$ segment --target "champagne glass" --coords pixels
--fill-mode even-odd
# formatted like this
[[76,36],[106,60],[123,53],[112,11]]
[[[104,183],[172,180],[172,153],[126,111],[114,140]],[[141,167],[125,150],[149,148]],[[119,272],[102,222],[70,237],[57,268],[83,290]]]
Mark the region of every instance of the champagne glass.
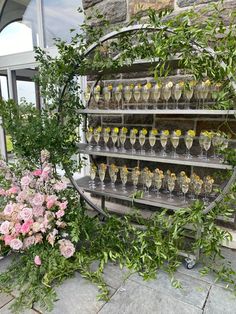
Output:
[[140,172],[138,167],[134,167],[136,168],[133,168],[131,173],[131,177],[133,184],[133,189],[136,193],[137,189],[138,182],[139,180]]
[[146,174],[145,179],[145,184],[147,188],[147,195],[148,197],[152,196],[150,194],[150,188],[152,184],[153,177],[153,173],[149,170]]
[[99,166],[98,175],[99,173],[99,178],[101,182],[101,189],[103,190],[105,189],[105,185],[104,182],[107,166],[107,165],[103,163],[102,162]]
[[96,165],[92,164],[90,166],[90,172],[91,184],[91,188],[94,189],[96,188],[95,181],[95,180],[97,169]]
[[167,182],[169,178],[171,175],[171,171],[169,170],[168,169],[165,173],[163,180],[163,191],[161,191],[165,194],[168,194],[169,192],[168,188],[168,184]]
[[[122,99],[122,94],[123,86],[124,85],[120,84],[115,88],[114,94],[115,96],[115,100],[116,100],[118,105],[117,106],[118,109],[120,109],[120,102]],[[121,108],[122,110],[122,105]]]
[[195,180],[194,185],[194,190],[196,197],[195,199],[198,199],[200,194],[201,194],[203,183],[204,182],[200,179],[196,179],[198,180]]
[[126,135],[128,131],[126,127],[123,127],[120,129],[119,138],[121,145],[121,151],[123,152],[127,151],[126,150],[124,146],[126,139],[127,136]]
[[122,189],[123,193],[127,193],[126,186],[126,185],[128,178],[128,174],[129,172],[126,166],[124,166],[120,168],[120,176],[122,184]]
[[145,103],[145,109],[148,109],[148,103],[150,96],[152,85],[149,81],[143,88],[142,91],[142,98]]
[[138,132],[138,130],[134,128],[132,130],[131,128],[130,135],[130,142],[132,146],[132,154],[135,154],[136,150],[134,149],[134,145],[136,141],[136,135]]
[[195,134],[196,134],[194,130],[188,130],[186,134],[185,135],[184,140],[187,151],[186,156],[187,159],[191,159],[192,157],[191,153],[190,152],[191,148],[193,144],[193,140],[195,136]]
[[176,109],[180,109],[178,107],[179,98],[180,100],[183,91],[184,83],[185,82],[180,82],[176,84],[175,84],[172,89],[174,100],[175,98],[176,104]]
[[183,202],[184,204],[188,203],[186,201],[186,195],[189,189],[190,182],[190,178],[186,177],[182,180],[181,187],[181,189],[183,193],[184,197]]
[[165,84],[162,88],[162,98],[165,100],[166,104],[165,109],[168,109],[168,102],[171,96],[171,90],[172,92],[173,83],[171,82],[169,82]]
[[108,145],[107,145],[109,141],[110,137],[110,133],[111,129],[108,127],[107,126],[104,130],[103,134],[103,138],[105,145],[105,150],[108,151],[109,151]]
[[157,129],[153,128],[155,129],[150,130],[149,133],[149,143],[151,147],[150,155],[151,153],[151,155],[155,155],[155,152],[153,148],[155,146],[156,140],[156,136],[158,133]]
[[210,80],[205,80],[207,81],[202,82],[201,94],[202,104],[203,110],[205,106],[205,104],[204,106],[205,100],[207,100],[209,92],[209,88],[211,84]]
[[177,158],[178,156],[176,152],[176,150],[179,144],[179,140],[181,135],[181,131],[179,130],[174,130],[171,135],[170,139],[173,147],[174,148],[173,155],[174,158]]
[[109,174],[111,181],[111,186],[113,191],[116,191],[115,183],[117,179],[118,168],[115,164],[111,164],[109,167]]
[[208,150],[210,149],[211,145],[211,139],[210,132],[206,132],[208,133],[204,133],[207,135],[204,135],[203,140],[203,147],[206,152],[206,155],[205,157],[208,161]]
[[94,131],[94,139],[96,143],[96,150],[99,151],[100,149],[99,142],[102,129],[102,127],[97,127]]
[[111,136],[112,141],[113,145],[113,151],[117,151],[117,149],[115,145],[118,139],[119,128],[117,127],[116,127],[112,129]]
[[146,189],[146,176],[149,170],[148,167],[145,167],[145,168],[141,170],[140,175],[141,182],[143,186],[143,191],[147,190]]
[[192,80],[192,81],[186,83],[186,85],[184,89],[184,96],[187,101],[186,108],[187,109],[191,108],[190,107],[190,102],[193,96],[194,92],[194,86],[196,85],[196,81]]
[[87,142],[89,143],[88,150],[91,150],[92,149],[91,140],[92,142],[93,132],[93,128],[91,127],[89,127],[86,132],[85,135]]
[[93,97],[96,104],[96,108],[98,108],[98,104],[100,99],[100,95],[101,89],[100,85],[98,85],[94,88]]
[[182,193],[183,195],[181,188],[183,180],[187,177],[185,171],[181,171],[178,175],[177,177],[177,181],[176,179],[178,185],[179,191],[178,189],[177,194],[178,196],[182,196]]
[[214,179],[209,176],[208,175],[205,179],[204,177],[203,186],[203,187],[205,195],[203,199],[203,200],[205,203],[209,203],[209,197],[212,191],[213,187]]
[[162,148],[162,152],[161,156],[163,157],[167,156],[166,149],[167,144],[169,135],[169,131],[167,130],[163,130],[160,135],[160,141]]
[[138,109],[138,104],[140,100],[141,96],[141,88],[142,88],[141,84],[138,84],[134,87],[133,96],[136,103],[136,109]]
[[204,147],[203,146],[204,136],[203,132],[201,132],[199,138],[199,144],[201,151],[199,157],[201,159],[205,158],[204,157],[203,153],[203,149]]
[[190,176],[190,180],[189,190],[190,192],[189,197],[192,201],[193,200],[195,199],[194,190],[194,185],[197,177],[195,173],[193,172]]
[[222,85],[221,83],[217,83],[213,85],[211,85],[210,90],[211,97],[213,101],[217,101],[216,100],[218,96],[219,91],[220,93],[220,89]]
[[87,104],[88,104],[90,97],[90,88],[88,87],[84,93],[84,99],[86,103]]
[[158,107],[158,102],[161,96],[161,85],[162,84],[158,83],[152,88],[152,97],[156,104],[155,108],[157,109]]
[[169,196],[169,200],[173,200],[173,196],[172,194],[175,187],[175,185],[176,177],[174,173],[170,173],[172,174],[168,177],[167,182],[167,186],[170,193]]
[[103,88],[103,93],[105,104],[105,108],[108,109],[109,109],[109,104],[111,99],[112,85],[108,85],[108,86]]
[[156,187],[156,192],[158,198],[160,194],[160,190],[162,186],[163,182],[164,175],[162,170],[159,170],[158,168],[156,169],[155,169],[153,178],[155,189]]
[[194,90],[194,98],[196,99],[197,103],[196,108],[199,109],[200,107],[201,94],[202,90],[202,85],[199,81],[198,85],[197,83]]
[[127,104],[129,104],[130,100],[131,100],[134,86],[135,85],[131,84],[127,86],[125,86],[124,91],[124,99]]
[[213,157],[215,159],[217,159],[217,148],[218,150],[223,143],[223,139],[224,141],[223,137],[222,137],[220,132],[214,132],[213,135],[212,140],[213,152],[214,150]]
[[145,154],[145,150],[144,152],[143,147],[145,143],[147,131],[144,127],[141,131],[140,129],[139,136],[139,141],[141,148],[141,154]]

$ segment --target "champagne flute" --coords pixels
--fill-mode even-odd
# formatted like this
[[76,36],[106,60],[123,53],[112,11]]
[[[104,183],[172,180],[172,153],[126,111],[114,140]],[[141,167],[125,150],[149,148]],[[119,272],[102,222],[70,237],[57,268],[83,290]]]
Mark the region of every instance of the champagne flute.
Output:
[[186,200],[186,195],[189,189],[190,182],[190,178],[186,177],[182,180],[181,187],[181,189],[183,193],[184,197],[183,199],[183,203],[185,204],[187,203]]
[[219,148],[223,143],[223,137],[221,136],[221,132],[214,132],[213,134],[212,141],[213,151],[214,149],[213,158],[216,159],[217,159],[217,149],[219,149]]
[[211,85],[210,90],[211,97],[213,101],[217,101],[216,100],[220,91],[220,89],[222,85],[223,84],[219,82],[213,85]]
[[207,161],[208,159],[208,150],[210,149],[211,145],[211,132],[207,132],[207,130],[204,134],[203,141],[203,147],[206,152],[206,156],[205,157]]
[[202,106],[204,110],[205,104],[204,106],[205,101],[208,97],[209,92],[209,88],[211,84],[210,80],[207,80],[203,82],[202,83],[201,95],[202,101]]
[[176,109],[180,109],[178,107],[179,98],[180,100],[183,90],[184,84],[185,83],[181,81],[181,82],[175,84],[172,89],[174,100],[175,98],[176,104]]
[[205,158],[204,157],[203,153],[203,149],[204,147],[203,146],[204,136],[203,132],[201,132],[199,138],[199,144],[201,151],[199,157],[201,159]]
[[124,146],[126,139],[127,136],[126,135],[128,131],[129,130],[125,127],[123,127],[120,129],[119,138],[121,145],[121,151],[123,152],[127,151],[126,150]]
[[[115,88],[114,94],[115,96],[115,100],[116,100],[118,105],[117,106],[118,109],[120,109],[120,102],[122,99],[122,94],[123,86],[124,85],[120,84]],[[121,108],[122,110],[122,106],[121,104]]]
[[205,203],[209,203],[209,197],[212,191],[213,187],[214,179],[209,176],[208,175],[205,179],[204,177],[203,186],[205,195],[203,199],[203,200]]
[[187,159],[191,159],[192,157],[191,153],[190,152],[191,148],[193,144],[193,140],[196,134],[194,130],[188,130],[186,134],[185,135],[184,140],[187,151],[186,156]]
[[181,135],[181,130],[174,130],[171,135],[170,139],[173,147],[174,148],[173,155],[174,158],[177,158],[178,156],[176,152],[176,150],[179,144],[179,140]]
[[143,87],[142,92],[142,99],[144,100],[145,104],[145,109],[148,109],[148,101],[150,97],[151,87],[152,89],[152,84],[149,82]]
[[156,193],[157,197],[161,197],[159,196],[160,194],[160,190],[162,186],[163,182],[164,175],[162,170],[159,170],[158,168],[156,169],[155,169],[153,178],[155,189],[156,187]]
[[203,183],[204,182],[200,179],[196,179],[198,180],[195,180],[194,185],[194,190],[196,197],[195,199],[198,199],[200,194],[201,194]]
[[187,101],[186,108],[187,109],[191,108],[190,107],[190,102],[193,96],[194,92],[194,88],[196,84],[196,81],[194,80],[191,81],[186,83],[184,90],[184,96]]
[[91,127],[89,127],[86,132],[85,135],[87,141],[89,145],[88,148],[88,150],[91,150],[92,149],[91,140],[92,142],[93,132],[93,128]]
[[127,104],[129,104],[130,100],[131,100],[134,86],[135,85],[131,84],[127,86],[125,86],[124,91],[124,99]]
[[136,141],[136,135],[138,132],[139,131],[135,128],[134,128],[130,130],[130,142],[132,146],[132,154],[135,154],[136,150],[134,149],[134,145]]
[[117,149],[115,145],[118,139],[119,128],[117,127],[116,127],[112,129],[111,136],[112,141],[113,145],[113,151],[117,151]]
[[142,87],[140,83],[138,84],[134,87],[133,96],[136,103],[136,109],[138,109],[138,104],[140,100],[141,96],[141,89]]
[[202,85],[199,81],[198,85],[197,83],[194,90],[194,97],[197,101],[197,103],[196,108],[199,109],[200,107],[201,94],[202,90]]
[[158,83],[152,88],[152,97],[156,104],[155,108],[158,109],[158,102],[161,96],[161,85],[162,84]]
[[174,173],[170,173],[172,174],[168,177],[167,182],[168,189],[170,193],[169,194],[169,200],[173,200],[173,194],[172,194],[175,187],[176,175]]
[[155,155],[155,152],[153,148],[155,146],[156,140],[156,136],[158,133],[157,129],[155,128],[153,128],[153,129],[149,131],[149,143],[151,147],[150,155],[151,153],[151,155]]
[[103,138],[105,145],[105,150],[108,151],[109,151],[108,145],[107,145],[109,141],[110,137],[110,133],[111,131],[110,127],[106,127],[104,130],[103,134]]
[[100,95],[101,89],[100,85],[98,85],[94,88],[93,97],[96,104],[96,109],[98,108],[98,104],[100,99]]
[[141,152],[139,153],[144,154],[145,154],[145,151],[143,150],[143,146],[145,143],[147,131],[144,127],[143,129],[139,131],[139,141],[141,148]]
[[152,184],[153,177],[153,173],[149,170],[146,174],[145,179],[145,184],[147,188],[147,195],[148,197],[152,196],[150,194],[150,188]]
[[117,179],[118,168],[115,164],[111,164],[109,167],[109,174],[111,181],[111,186],[113,191],[116,191],[115,183]]
[[107,165],[103,163],[102,162],[99,166],[98,175],[99,173],[99,178],[101,182],[101,189],[103,190],[105,189],[105,185],[104,182],[107,166]]
[[166,149],[167,144],[169,135],[169,130],[163,130],[160,135],[160,141],[162,148],[162,152],[161,156],[163,157],[167,156]]
[[99,142],[102,129],[102,127],[97,127],[94,131],[94,139],[96,143],[96,150],[99,151],[100,149]]
[[133,184],[133,189],[136,193],[137,189],[138,181],[139,181],[140,171],[138,167],[134,167],[136,168],[133,168],[131,173],[131,177]]
[[120,168],[120,176],[122,184],[122,189],[123,193],[127,193],[126,186],[126,185],[128,178],[128,174],[129,172],[126,166],[124,166]]
[[165,84],[162,88],[162,96],[166,103],[165,109],[168,109],[168,102],[171,96],[171,90],[172,92],[173,83],[171,82],[169,82]]
[[90,166],[90,173],[91,183],[91,187],[94,191],[95,187],[96,189],[95,180],[97,169],[96,165],[92,164]]
[[143,190],[145,193],[146,187],[146,176],[149,170],[148,166],[147,168],[146,166],[145,168],[141,170],[140,175],[141,182],[143,186]]
[[105,104],[105,109],[109,109],[109,105],[111,98],[111,94],[113,87],[112,89],[112,85],[108,85],[108,86],[103,88],[103,93]]

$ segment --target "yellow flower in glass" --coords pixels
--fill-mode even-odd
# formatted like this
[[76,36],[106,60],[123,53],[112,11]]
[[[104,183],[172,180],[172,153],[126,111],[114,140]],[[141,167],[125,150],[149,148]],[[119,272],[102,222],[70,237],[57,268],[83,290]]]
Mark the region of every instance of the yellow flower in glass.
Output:
[[184,82],[181,81],[181,82],[176,83],[173,87],[172,92],[173,90],[173,96],[176,102],[176,109],[178,109],[178,104],[179,100],[181,97],[183,90],[184,86]]
[[[115,99],[117,102],[118,106],[117,106],[119,110],[120,108],[120,103],[122,100],[122,96],[123,86],[124,85],[120,84],[115,88],[114,95],[115,95]],[[122,108],[122,103],[121,105],[121,110]]]
[[181,135],[181,130],[174,130],[171,135],[171,138],[170,138],[173,148],[174,148],[173,155],[174,158],[178,157],[178,156],[176,152],[176,150],[179,144],[179,140]]
[[147,195],[148,197],[152,196],[150,194],[150,188],[152,184],[154,174],[153,176],[153,173],[149,170],[148,170],[145,177],[145,182],[147,189]]
[[111,181],[112,190],[115,191],[116,191],[115,183],[117,179],[117,174],[119,170],[117,166],[115,164],[111,164],[109,167],[109,174]]
[[189,189],[190,183],[190,178],[189,178],[186,176],[184,176],[181,182],[181,189],[183,193],[184,196],[183,203],[186,204],[186,195]]
[[157,195],[157,197],[161,197],[159,196],[160,194],[160,190],[162,186],[164,177],[163,171],[157,168],[154,171],[153,182],[154,180],[154,185],[156,189]]
[[127,193],[126,186],[126,184],[128,180],[128,176],[129,172],[127,167],[125,165],[121,167],[120,170],[120,176],[122,184],[122,189],[123,193]]
[[96,105],[97,108],[98,106],[98,104],[100,99],[100,95],[101,89],[100,85],[97,85],[94,89],[93,95]]
[[98,175],[99,173],[99,178],[101,182],[101,189],[103,190],[105,189],[105,185],[104,182],[107,166],[107,165],[103,163],[102,162],[99,166]]
[[129,104],[130,100],[131,100],[134,86],[135,85],[132,84],[125,86],[124,91],[124,99],[127,104]]
[[118,139],[119,128],[118,127],[114,127],[112,130],[111,135],[111,137],[113,145],[113,151],[117,151],[117,149],[115,145]]
[[148,109],[148,104],[147,104],[149,100],[151,91],[152,85],[149,81],[146,85],[145,84],[142,90],[142,98],[145,103],[145,109]]
[[96,188],[95,181],[96,174],[97,170],[97,168],[95,164],[91,164],[90,167],[90,172],[91,184],[91,188],[94,189]]
[[143,128],[144,129],[140,130],[139,135],[139,141],[141,148],[141,154],[145,154],[145,151],[143,150],[143,146],[145,143],[147,131],[147,129]]
[[175,187],[176,177],[175,173],[172,173],[168,176],[167,181],[167,186],[170,193],[169,196],[169,200],[172,200],[173,198],[173,194],[172,194]]
[[134,87],[133,96],[136,103],[136,109],[138,109],[138,104],[140,100],[141,96],[141,91],[142,87],[141,84],[138,84]]
[[214,133],[207,131],[205,131],[201,133],[203,137],[202,142],[203,148],[206,152],[206,154],[205,158],[208,159],[208,150],[210,149],[211,145],[211,141],[213,134]]
[[201,95],[203,110],[205,106],[204,104],[208,97],[208,95],[210,91],[210,87],[211,83],[210,80],[207,80],[202,82]]
[[169,134],[169,130],[163,130],[160,135],[160,142],[163,149],[162,150],[162,155],[161,153],[162,157],[163,157],[167,156],[166,152],[166,148],[168,140]]
[[196,132],[193,130],[188,130],[185,135],[184,139],[186,148],[187,150],[186,157],[187,159],[191,159],[192,157],[190,151],[193,144],[194,136],[195,138]]
[[208,204],[209,202],[209,197],[211,193],[213,188],[214,180],[212,177],[208,176],[204,178],[203,182],[203,186],[205,195],[203,199],[204,203]]
[[91,127],[89,127],[86,132],[85,135],[87,141],[89,145],[88,148],[90,150],[92,149],[91,140],[92,142],[93,132],[93,128]]
[[112,87],[112,85],[109,85],[103,88],[103,93],[105,104],[105,108],[109,109],[107,108],[109,108],[109,104],[111,99]]
[[127,135],[126,135],[128,131],[129,130],[125,127],[123,127],[120,129],[119,138],[121,145],[121,151],[124,152],[126,151],[124,146],[126,139]]
[[133,168],[131,174],[131,178],[133,183],[133,187],[134,191],[137,191],[137,187],[139,179],[140,173],[140,171],[138,167],[134,167],[136,168]]
[[200,194],[201,194],[203,183],[203,181],[198,177],[197,176],[194,182],[194,190],[196,197],[195,199],[198,199]]
[[152,97],[154,101],[156,104],[155,108],[157,109],[158,107],[158,102],[161,96],[161,85],[162,87],[161,83],[157,83],[153,86],[152,91]]
[[151,153],[151,155],[155,155],[155,152],[153,148],[155,146],[156,140],[156,136],[158,133],[157,129],[155,128],[153,128],[153,129],[149,131],[149,143],[151,147],[150,155]]
[[168,102],[171,96],[172,89],[173,85],[173,84],[170,80],[170,82],[165,83],[162,88],[162,98],[165,100],[166,104],[165,109],[168,109]]
[[94,139],[97,145],[96,144],[96,149],[99,150],[100,150],[99,142],[101,133],[102,131],[102,127],[98,126],[100,127],[97,127],[94,131]]
[[195,85],[196,87],[197,82],[195,80],[191,80],[191,81],[186,82],[184,88],[184,96],[187,101],[187,103],[185,107],[187,109],[191,108],[190,107],[190,102],[193,96],[194,90]]
[[110,137],[110,133],[111,131],[110,127],[106,127],[105,129],[104,127],[103,134],[103,138],[105,145],[105,150],[108,151],[109,151],[108,145],[107,145],[109,141]]
[[132,154],[133,154],[137,151],[134,149],[134,145],[135,143],[137,138],[136,136],[138,132],[139,131],[135,128],[134,128],[130,130],[130,141],[132,148]]
[[84,99],[87,105],[88,101],[89,102],[91,90],[90,91],[90,87],[87,87],[87,88],[84,93]]

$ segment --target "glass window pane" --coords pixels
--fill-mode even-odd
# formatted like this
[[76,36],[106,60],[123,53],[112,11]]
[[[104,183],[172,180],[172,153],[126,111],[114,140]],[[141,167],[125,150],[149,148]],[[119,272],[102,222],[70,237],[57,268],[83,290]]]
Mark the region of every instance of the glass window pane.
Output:
[[17,89],[18,103],[19,103],[23,100],[24,100],[30,103],[36,104],[35,86],[35,83],[33,82],[17,80]]
[[71,36],[70,29],[75,29],[79,30],[79,25],[83,24],[84,15],[76,10],[82,7],[82,0],[43,0],[43,6],[44,28],[45,38],[46,44],[46,48],[54,46],[54,38],[59,38],[68,42],[70,41]]
[[3,99],[7,100],[9,97],[8,93],[7,78],[6,76],[0,76],[0,85],[1,95]]

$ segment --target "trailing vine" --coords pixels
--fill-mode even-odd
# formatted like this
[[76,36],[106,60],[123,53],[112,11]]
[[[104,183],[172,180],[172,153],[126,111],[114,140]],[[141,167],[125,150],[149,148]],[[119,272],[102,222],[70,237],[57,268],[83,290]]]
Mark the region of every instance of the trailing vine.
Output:
[[[37,79],[40,86],[44,103],[41,111],[27,104],[18,107],[12,100],[6,102],[0,99],[0,113],[3,119],[5,129],[12,137],[16,156],[26,159],[28,170],[40,165],[40,152],[46,149],[50,154],[50,163],[54,166],[61,164],[70,178],[76,167],[81,167],[84,163],[74,164],[71,157],[79,151],[76,145],[80,140],[78,128],[84,118],[77,111],[84,107],[80,77],[90,72],[103,74],[108,70],[116,71],[121,67],[143,58],[153,60],[153,71],[156,81],[170,73],[170,61],[173,56],[178,56],[178,66],[198,79],[207,77],[216,82],[223,82],[223,88],[217,99],[216,109],[235,109],[235,94],[231,83],[228,79],[228,75],[234,75],[233,66],[236,60],[234,14],[227,29],[223,22],[221,6],[214,6],[214,11],[208,19],[198,21],[203,12],[188,11],[177,16],[168,17],[151,10],[149,11],[148,28],[141,28],[131,35],[124,33],[117,36],[106,44],[100,43],[88,56],[87,51],[92,43],[97,42],[111,27],[107,21],[101,18],[100,27],[94,27],[86,23],[81,26],[81,33],[73,35],[70,44],[57,40],[56,45],[59,53],[58,57],[53,58],[42,50],[36,48],[36,58],[39,63],[39,75]],[[17,255],[15,260],[7,271],[0,275],[0,287],[2,291],[11,291],[16,287],[20,287],[20,294],[16,299],[12,309],[17,312],[25,308],[31,308],[37,301],[44,309],[52,309],[56,297],[54,286],[59,284],[79,270],[82,276],[96,283],[100,289],[101,298],[107,299],[109,292],[102,275],[105,265],[111,261],[139,273],[145,279],[154,278],[158,269],[163,269],[170,273],[174,287],[181,287],[181,283],[174,278],[174,274],[181,262],[178,254],[183,248],[189,252],[197,248],[201,249],[203,262],[205,266],[202,270],[203,275],[213,269],[219,279],[223,279],[236,292],[235,272],[228,265],[216,266],[215,259],[221,256],[221,243],[232,239],[230,234],[216,226],[216,220],[219,215],[227,218],[234,212],[236,188],[234,183],[229,193],[225,196],[223,201],[215,206],[213,210],[205,215],[203,211],[204,205],[199,201],[195,202],[191,208],[185,208],[170,214],[164,209],[157,213],[149,220],[143,219],[138,213],[120,218],[108,214],[103,225],[98,218],[87,217],[85,209],[79,201],[75,190],[69,188],[64,197],[73,200],[65,218],[66,230],[71,240],[77,247],[75,254],[66,260],[59,253],[58,248],[50,245],[46,242],[32,246],[21,255]],[[192,239],[190,246],[186,248],[186,225],[191,225],[196,229],[201,225],[201,237],[196,240]],[[225,150],[225,155],[229,163],[235,166],[235,150]],[[34,255],[41,256],[42,266],[36,268],[33,260]],[[98,260],[100,264],[95,271],[91,271],[91,265]],[[215,52],[213,56],[205,47],[212,46]],[[133,220],[143,225],[142,229],[135,227]],[[222,60],[228,66],[220,67]],[[196,44],[203,49],[193,49]],[[131,22],[136,24],[137,18]]]

